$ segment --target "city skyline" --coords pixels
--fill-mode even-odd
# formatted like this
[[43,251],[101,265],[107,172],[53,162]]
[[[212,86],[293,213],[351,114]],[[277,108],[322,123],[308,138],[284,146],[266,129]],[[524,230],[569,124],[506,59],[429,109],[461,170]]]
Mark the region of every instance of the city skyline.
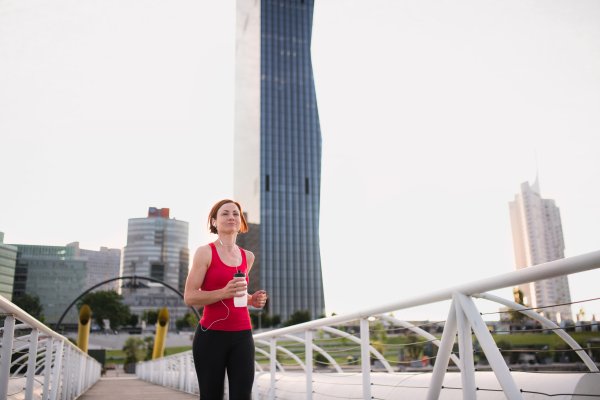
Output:
[[[458,4],[382,1],[375,3],[327,1],[315,4],[312,55],[323,137],[323,155],[320,212],[320,240],[327,311],[341,313],[515,270],[507,203],[520,182],[534,182],[536,167],[532,160],[536,152],[544,196],[560,204],[566,258],[600,249],[599,168],[596,149],[600,146],[600,122],[595,116],[600,105],[600,55],[595,42],[600,35],[600,4],[596,2],[510,1],[495,4],[467,1]],[[5,242],[57,245],[79,241],[82,248],[121,248],[126,244],[127,220],[151,204],[170,206],[175,217],[190,222],[190,251],[216,238],[206,232],[206,219],[211,206],[220,199],[233,197],[233,158],[235,47],[235,3],[182,1],[176,4],[119,3],[66,0],[60,8],[52,4],[26,5],[6,4],[0,19],[0,145],[4,195],[0,197],[0,230],[5,233]],[[598,270],[569,277],[573,302],[597,297]],[[439,306],[398,313],[405,319],[446,318]],[[600,306],[584,302],[587,316],[600,314]],[[482,304],[484,313],[496,311],[498,306]],[[365,290],[348,295],[348,286]],[[509,290],[498,294],[511,300]]]

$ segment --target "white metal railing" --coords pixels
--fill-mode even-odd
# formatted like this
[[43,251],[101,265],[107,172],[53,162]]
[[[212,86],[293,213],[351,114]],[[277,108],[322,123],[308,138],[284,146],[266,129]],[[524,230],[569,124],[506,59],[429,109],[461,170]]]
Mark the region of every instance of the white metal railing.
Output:
[[31,400],[37,399],[48,400],[73,400],[84,392],[100,378],[101,366],[97,361],[84,353],[67,339],[52,330],[0,295],[0,309],[4,318],[4,325],[0,330],[2,335],[0,353],[0,399]]
[[[534,319],[560,336],[582,360],[590,371],[597,374],[598,368],[588,355],[567,332],[543,316],[514,302],[499,298],[486,292],[494,290],[600,268],[600,251],[560,260],[528,268],[387,304],[361,310],[348,314],[329,317],[254,335],[255,343],[269,346],[264,348],[256,347],[257,352],[269,357],[269,372],[265,372],[261,365],[256,362],[257,376],[253,390],[254,398],[276,400],[278,392],[286,398],[300,398],[304,399],[341,397],[316,391],[312,365],[315,352],[323,354],[337,373],[330,376],[343,376],[341,367],[325,349],[313,343],[315,331],[322,330],[333,336],[343,337],[360,345],[362,362],[360,367],[361,383],[352,383],[354,389],[361,387],[362,399],[382,398],[372,396],[372,389],[379,384],[374,383],[371,363],[365,361],[373,359],[380,361],[386,371],[385,375],[399,378],[383,355],[370,344],[370,331],[368,318],[376,317],[412,331],[439,347],[433,370],[420,398],[413,393],[412,398],[438,399],[443,388],[462,390],[463,399],[477,399],[477,393],[486,390],[475,385],[475,370],[472,331],[476,337],[499,385],[499,389],[488,389],[490,393],[501,389],[508,400],[523,400],[523,393],[528,393],[529,398],[537,398],[533,389],[523,388],[524,382],[535,381],[538,389],[541,382],[548,382],[554,378],[550,374],[539,379],[514,379],[518,373],[510,371],[473,301],[473,297],[493,301],[517,310]],[[192,352],[187,352],[138,364],[137,375],[141,379],[192,393],[199,393]],[[444,301],[452,300],[441,340],[422,329],[407,322],[385,315],[393,311]],[[291,357],[300,367],[304,391],[280,389],[276,386],[285,371],[284,366],[277,359],[278,351]],[[451,359],[459,367],[462,386],[458,387],[443,387],[448,364]],[[278,340],[295,341],[304,344],[304,362],[288,350],[278,344]],[[359,338],[332,327],[352,320],[360,320]],[[587,380],[586,385],[598,385],[590,393],[600,393],[600,375],[595,375],[596,380]],[[458,337],[459,358],[451,351]],[[268,382],[269,387],[258,387],[258,377],[262,383]],[[542,398],[553,393],[539,393]],[[298,379],[292,383],[298,389]],[[294,336],[303,333],[304,339]],[[388,399],[396,398],[388,392]],[[413,388],[420,388],[415,386],[403,386]]]

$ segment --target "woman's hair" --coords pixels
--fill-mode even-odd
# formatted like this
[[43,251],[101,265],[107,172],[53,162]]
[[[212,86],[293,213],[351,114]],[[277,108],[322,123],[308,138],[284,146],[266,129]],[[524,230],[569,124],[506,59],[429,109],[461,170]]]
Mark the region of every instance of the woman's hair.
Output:
[[240,232],[244,233],[248,231],[248,226],[240,204],[232,200],[225,199],[216,203],[212,208],[209,214],[208,221],[208,227],[210,232],[214,234],[218,234],[217,228],[211,223],[213,219],[217,220],[217,214],[219,210],[222,206],[226,204],[231,203],[235,204],[238,208],[240,213],[241,221],[241,227]]

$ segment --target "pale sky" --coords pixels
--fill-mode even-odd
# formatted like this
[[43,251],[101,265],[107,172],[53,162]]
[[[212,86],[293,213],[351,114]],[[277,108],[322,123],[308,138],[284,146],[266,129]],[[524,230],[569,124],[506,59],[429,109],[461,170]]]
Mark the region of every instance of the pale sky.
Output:
[[[567,257],[600,250],[600,22],[600,3],[593,1],[390,1],[318,0],[315,7],[312,52],[323,143],[321,206],[321,254],[327,313],[344,313],[511,271],[514,265],[508,206],[524,180],[532,182],[538,169],[542,197],[554,199],[561,211]],[[206,232],[206,216],[215,201],[232,196],[235,5],[234,1],[80,0],[42,1],[0,0],[0,227],[7,243],[61,245],[78,240],[82,248],[125,247],[128,218],[145,217],[149,206],[171,208],[171,216],[190,222],[190,249],[215,239]],[[572,300],[600,297],[600,270],[570,276]],[[404,319],[446,319],[446,303],[394,313]],[[600,313],[599,301],[583,304],[587,317]],[[477,301],[483,312],[497,311],[496,304]],[[513,297],[509,289],[498,292],[505,297]]]

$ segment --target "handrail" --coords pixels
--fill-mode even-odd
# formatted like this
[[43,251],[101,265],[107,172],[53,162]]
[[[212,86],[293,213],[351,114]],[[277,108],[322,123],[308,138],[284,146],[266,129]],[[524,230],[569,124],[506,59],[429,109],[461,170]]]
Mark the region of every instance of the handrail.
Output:
[[69,339],[52,330],[45,325],[5,298],[0,295],[0,309],[4,310],[6,313],[15,315],[17,319],[24,323],[31,328],[37,329],[49,337],[66,342],[80,353],[87,356],[87,354],[81,351],[78,347],[73,345],[69,340]]
[[452,299],[452,293],[458,292],[468,296],[512,286],[538,281],[585,271],[600,268],[600,250],[590,253],[554,261],[495,276],[433,292],[412,297],[378,306],[372,307],[349,313],[319,319],[283,328],[254,335],[255,339],[267,339],[287,334],[291,334],[311,329],[317,329],[323,326],[330,326],[371,316]]
[[[26,400],[31,400],[35,396],[44,400],[74,400],[100,379],[101,364],[74,345],[65,337],[55,332],[4,297],[0,296],[0,308],[6,316],[2,333],[0,353],[0,398],[14,398],[21,395]],[[15,331],[31,329],[29,334],[15,336]],[[21,391],[9,393],[9,388],[23,387]],[[41,372],[43,367],[43,384],[36,374]],[[11,367],[18,366],[11,376]],[[21,376],[22,372],[26,367],[26,372]],[[41,384],[35,387],[35,382]]]
[[[302,398],[312,400],[315,394],[340,398],[335,390],[345,384],[339,378],[360,375],[352,382],[352,398],[367,400],[373,399],[371,390],[379,386],[407,387],[399,384],[405,379],[405,375],[396,373],[386,358],[375,349],[370,341],[371,328],[368,320],[377,317],[415,332],[439,347],[432,374],[419,374],[429,379],[421,384],[421,389],[427,389],[426,396],[427,400],[440,400],[441,390],[450,388],[442,385],[451,359],[459,368],[464,398],[475,399],[479,390],[475,383],[475,364],[473,344],[473,333],[478,341],[501,389],[492,389],[502,392],[508,400],[523,400],[523,393],[542,393],[525,389],[522,379],[517,379],[508,367],[472,297],[495,301],[513,308],[549,326],[577,352],[592,373],[598,373],[598,368],[580,346],[564,331],[551,321],[532,310],[485,292],[600,268],[600,251],[590,253],[551,262],[471,282],[402,300],[345,314],[317,320],[253,335],[254,342],[269,345],[270,350],[256,347],[256,352],[271,358],[269,371],[265,372],[260,365],[256,364],[260,374],[255,375],[253,390],[254,395],[276,400],[279,389],[285,393],[302,393]],[[452,299],[445,323],[441,340],[419,327],[386,314],[390,312],[438,302]],[[158,367],[158,382],[173,382],[173,376],[179,376],[179,389],[190,388],[194,381],[193,368],[189,362],[192,351],[171,356],[166,360],[141,363],[138,375],[141,379],[156,381],[153,368]],[[359,344],[361,353],[360,373],[355,373],[355,366],[344,372],[332,356],[313,343],[313,330],[319,330],[341,336]],[[337,372],[330,377],[338,379],[328,393],[322,393],[324,386],[314,390],[313,369],[313,350],[322,351]],[[304,372],[299,374],[286,372],[277,358],[277,350],[282,351],[297,362]],[[342,323],[360,320],[360,336],[349,335],[333,327]],[[290,339],[304,344],[304,353],[294,353],[277,344],[277,340]],[[374,383],[371,376],[373,372],[370,361],[380,359],[387,371],[387,375],[379,373]],[[404,372],[406,362],[402,357],[397,368]],[[171,364],[171,357],[183,356],[180,362]],[[382,377],[394,385],[385,385],[377,383]],[[453,351],[457,336],[459,357]],[[306,386],[303,391],[298,391],[303,380]],[[293,334],[304,332],[304,339]],[[269,386],[258,386],[258,379]],[[298,357],[305,354],[304,361]],[[549,374],[547,379],[554,379]],[[283,379],[287,375],[290,379]]]

